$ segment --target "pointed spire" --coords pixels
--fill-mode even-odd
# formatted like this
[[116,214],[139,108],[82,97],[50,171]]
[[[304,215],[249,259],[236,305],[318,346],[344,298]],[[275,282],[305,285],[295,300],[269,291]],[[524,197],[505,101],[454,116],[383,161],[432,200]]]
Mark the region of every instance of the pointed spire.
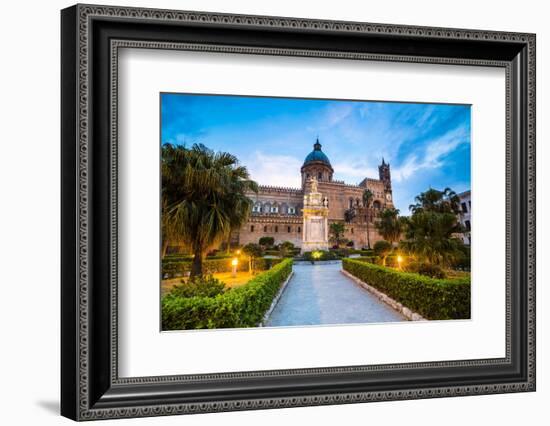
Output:
[[384,158],[384,156],[382,160],[382,165],[385,165],[386,164]]
[[322,146],[319,141],[319,137],[317,135],[316,142],[314,145],[314,150],[320,151]]

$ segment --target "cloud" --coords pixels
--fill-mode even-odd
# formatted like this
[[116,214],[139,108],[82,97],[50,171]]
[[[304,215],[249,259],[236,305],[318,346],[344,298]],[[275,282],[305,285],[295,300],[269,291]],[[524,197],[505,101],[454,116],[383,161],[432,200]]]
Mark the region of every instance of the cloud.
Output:
[[[362,179],[366,177],[374,178],[378,178],[378,170],[375,168],[369,167],[364,164],[334,163],[333,168],[335,173],[338,177],[343,176],[348,178],[357,178]],[[346,182],[349,183],[354,183],[352,182]]]
[[252,179],[261,185],[265,185],[297,188],[301,187],[301,181],[300,170],[302,163],[295,157],[283,155],[272,155],[263,153],[257,150],[248,160],[244,165],[247,167]]
[[338,124],[344,120],[351,115],[354,109],[351,103],[340,103],[338,104],[330,104],[327,109],[326,114],[323,121],[325,128],[329,128],[334,126]]
[[469,143],[469,139],[466,127],[460,126],[446,133],[442,136],[432,141],[428,142],[425,149],[424,156],[421,158],[415,153],[408,155],[402,164],[396,168],[392,170],[392,177],[395,181],[400,182],[413,176],[416,172],[427,169],[435,169],[443,166],[445,157],[463,144]]

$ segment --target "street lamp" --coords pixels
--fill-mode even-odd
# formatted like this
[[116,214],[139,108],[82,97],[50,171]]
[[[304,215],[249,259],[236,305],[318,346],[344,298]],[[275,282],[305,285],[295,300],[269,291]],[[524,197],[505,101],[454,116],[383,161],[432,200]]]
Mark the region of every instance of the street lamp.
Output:
[[235,278],[237,274],[237,270],[238,260],[239,259],[235,258],[231,260],[232,270],[232,277]]
[[401,269],[402,269],[402,267],[403,257],[400,255],[397,256],[398,268]]

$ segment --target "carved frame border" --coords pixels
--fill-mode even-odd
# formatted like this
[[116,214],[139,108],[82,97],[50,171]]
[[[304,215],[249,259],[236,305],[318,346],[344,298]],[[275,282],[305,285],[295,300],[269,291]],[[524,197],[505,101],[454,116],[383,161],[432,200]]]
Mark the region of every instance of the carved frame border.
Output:
[[[535,97],[535,36],[532,34],[332,21],[133,8],[77,5],[76,10],[78,24],[77,59],[77,154],[76,163],[78,216],[76,241],[77,259],[77,350],[76,376],[77,406],[73,418],[80,420],[194,413],[348,403],[526,391],[535,390]],[[528,234],[527,257],[527,294],[528,316],[527,361],[528,377],[527,381],[475,386],[457,386],[373,392],[340,393],[295,397],[280,397],[193,403],[162,404],[138,407],[94,408],[90,402],[89,377],[89,269],[89,123],[88,119],[90,94],[89,73],[90,37],[90,21],[96,17],[107,18],[112,17],[145,21],[165,21],[246,26],[264,28],[296,28],[307,30],[391,35],[396,34],[427,38],[497,41],[505,41],[524,44],[527,48],[527,153],[528,180],[526,193]],[[111,307],[111,337],[112,341],[111,380],[114,385],[162,383],[257,376],[320,374],[348,371],[366,371],[425,367],[481,365],[508,362],[510,358],[510,257],[511,152],[510,145],[511,130],[509,125],[511,110],[510,99],[511,95],[510,66],[508,62],[465,59],[317,51],[306,50],[207,45],[203,44],[159,42],[132,40],[111,40],[111,140],[112,144],[111,193],[111,282],[112,290]],[[506,358],[445,362],[344,367],[330,367],[318,369],[283,370],[191,376],[168,376],[120,379],[117,373],[116,281],[117,277],[117,214],[116,207],[117,197],[116,142],[118,48],[144,48],[210,51],[245,54],[289,55],[368,60],[494,66],[506,68],[507,175],[506,190],[507,197],[506,334]]]

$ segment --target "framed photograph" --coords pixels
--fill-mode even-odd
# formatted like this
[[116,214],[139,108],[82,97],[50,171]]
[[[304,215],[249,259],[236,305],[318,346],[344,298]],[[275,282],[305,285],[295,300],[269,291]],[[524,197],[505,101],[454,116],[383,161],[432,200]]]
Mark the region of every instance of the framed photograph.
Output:
[[115,7],[77,5],[61,11],[62,85],[62,368],[61,413],[76,420],[150,416],[527,391],[535,391],[535,34]]

